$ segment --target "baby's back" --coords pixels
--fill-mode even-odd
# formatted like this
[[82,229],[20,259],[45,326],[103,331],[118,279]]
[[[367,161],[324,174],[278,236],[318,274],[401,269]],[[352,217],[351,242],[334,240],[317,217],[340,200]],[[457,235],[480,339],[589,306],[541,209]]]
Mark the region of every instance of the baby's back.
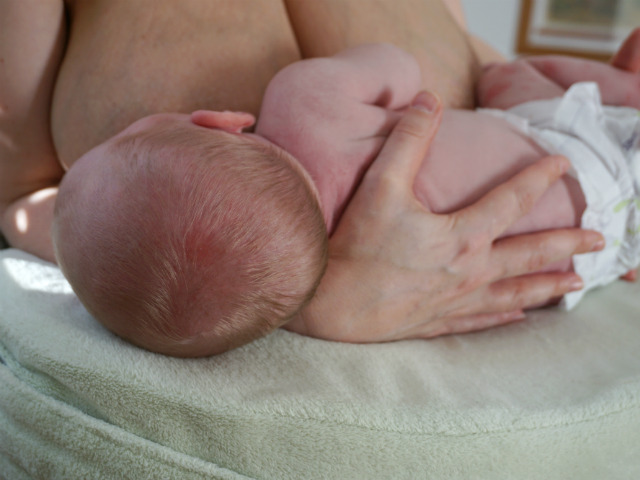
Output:
[[[417,198],[434,212],[441,213],[455,211],[476,201],[484,194],[548,153],[528,137],[517,131],[504,120],[481,112],[462,110],[449,110],[444,113],[441,125],[416,180],[415,191]],[[575,205],[580,204],[582,195],[577,182],[566,176],[548,190],[531,213],[516,223],[507,233],[512,234],[552,228],[571,227],[579,225],[581,211],[576,211]]]
[[[329,230],[331,233],[362,176],[380,150],[389,132],[387,128],[380,129],[382,124],[393,125],[400,117],[401,113],[376,106],[363,104],[352,98],[336,98],[334,89],[330,96],[298,84],[268,90],[256,131],[294,155],[311,175],[318,189]],[[478,112],[466,110],[446,110],[443,116],[442,123],[414,184],[415,196],[427,207],[437,213],[453,211],[472,203],[493,187],[503,182],[527,166],[546,155],[545,151],[531,140],[517,131],[504,120]],[[576,182],[566,178],[548,190],[534,210],[509,230],[508,234],[558,227],[571,227],[579,225],[579,216],[573,207],[575,198],[582,195]]]

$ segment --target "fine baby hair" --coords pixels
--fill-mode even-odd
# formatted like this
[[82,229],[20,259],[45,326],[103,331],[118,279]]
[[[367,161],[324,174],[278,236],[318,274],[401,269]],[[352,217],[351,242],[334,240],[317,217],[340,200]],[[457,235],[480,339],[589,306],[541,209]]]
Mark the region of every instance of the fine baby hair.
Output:
[[142,120],[84,156],[70,169],[61,185],[56,208],[53,234],[58,262],[81,301],[97,320],[115,333],[137,345],[153,351],[178,356],[205,356],[229,350],[266,334],[285,323],[312,297],[327,263],[327,232],[316,198],[279,148],[237,134],[199,127],[181,116],[157,115]]

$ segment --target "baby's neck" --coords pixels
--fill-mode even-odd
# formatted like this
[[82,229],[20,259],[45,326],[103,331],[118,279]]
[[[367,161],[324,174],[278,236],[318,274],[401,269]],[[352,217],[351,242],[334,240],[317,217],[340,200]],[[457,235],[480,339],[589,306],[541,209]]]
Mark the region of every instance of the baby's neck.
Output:
[[345,143],[341,138],[329,142],[321,129],[309,131],[292,129],[286,130],[273,122],[265,121],[263,117],[257,124],[256,133],[275,146],[284,150],[294,164],[303,172],[302,177],[312,191],[316,192],[329,234],[333,232],[348,202],[351,198],[361,177],[381,147],[382,139],[374,138],[370,141],[364,142],[352,151],[345,151]]
[[[319,207],[323,214],[329,233],[334,229],[337,222],[336,213],[340,199],[336,192],[337,182],[327,181],[330,173],[330,167],[325,165],[324,170],[320,176],[313,166],[322,166],[320,163],[302,162],[297,158],[275,142],[263,135],[257,134],[249,134],[254,138],[262,142],[270,144],[283,151],[283,156],[287,158],[295,169],[299,172],[301,180],[305,183],[310,192],[317,202]],[[348,179],[344,178],[339,179],[344,183]]]

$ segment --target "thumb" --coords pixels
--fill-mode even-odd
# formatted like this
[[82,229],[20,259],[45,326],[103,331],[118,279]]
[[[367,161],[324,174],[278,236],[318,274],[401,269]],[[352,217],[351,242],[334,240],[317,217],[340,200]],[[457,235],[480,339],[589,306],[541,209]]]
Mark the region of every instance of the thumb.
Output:
[[368,176],[373,176],[379,179],[384,178],[391,178],[404,191],[413,192],[413,185],[419,169],[422,164],[440,124],[442,113],[442,105],[438,96],[428,91],[422,91],[416,95],[410,107],[405,112],[392,131],[380,152],[368,171]]

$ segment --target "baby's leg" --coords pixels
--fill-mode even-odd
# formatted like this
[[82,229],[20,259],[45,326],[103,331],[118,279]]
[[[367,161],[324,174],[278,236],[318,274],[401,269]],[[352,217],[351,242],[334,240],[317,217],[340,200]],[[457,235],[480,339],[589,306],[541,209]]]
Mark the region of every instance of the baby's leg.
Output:
[[477,89],[478,103],[480,107],[502,109],[508,109],[519,104],[530,101],[561,97],[566,90],[542,74],[525,60],[518,60],[510,63],[490,64],[485,68],[478,82]]
[[547,56],[531,57],[525,60],[543,75],[563,88],[567,89],[576,82],[590,81],[598,84],[601,94],[603,104],[613,106],[627,106],[640,109],[640,45],[640,29],[636,29],[628,37],[613,58],[610,64],[584,59],[561,56]]
[[[640,110],[640,75],[631,71],[621,69],[606,63],[569,57],[557,56],[544,56],[527,59],[528,63],[542,74],[565,89],[578,82],[594,82],[598,84],[603,104],[613,106],[629,106]],[[629,69],[638,60],[640,52],[636,52],[634,57],[627,53],[620,57],[620,63],[626,62]]]

